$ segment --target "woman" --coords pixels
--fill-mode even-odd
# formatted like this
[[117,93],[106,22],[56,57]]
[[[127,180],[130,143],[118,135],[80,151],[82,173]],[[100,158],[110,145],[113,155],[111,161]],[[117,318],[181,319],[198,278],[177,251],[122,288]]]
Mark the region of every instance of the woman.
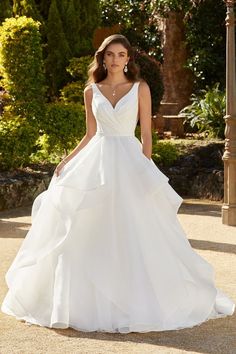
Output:
[[[228,297],[215,287],[213,268],[192,249],[177,219],[177,212],[182,200],[169,185],[167,177],[160,172],[151,159],[151,101],[149,88],[146,82],[137,80],[138,72],[129,42],[121,35],[114,35],[105,39],[96,54],[90,69],[89,83],[84,92],[87,129],[86,134],[77,147],[57,167],[48,189],[35,199],[32,211],[33,223],[6,277],[9,289],[2,306],[2,311],[31,323],[49,327],[62,328],[71,327],[82,331],[139,332],[171,330],[195,326],[209,319],[233,314],[235,305]],[[133,135],[139,117],[142,143]]]

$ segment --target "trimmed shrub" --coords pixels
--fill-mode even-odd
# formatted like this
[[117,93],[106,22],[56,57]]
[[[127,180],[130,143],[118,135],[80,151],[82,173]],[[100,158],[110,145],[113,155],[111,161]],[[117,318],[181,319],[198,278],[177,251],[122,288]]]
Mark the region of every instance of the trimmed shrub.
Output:
[[0,28],[0,39],[1,43],[0,52],[0,61],[2,78],[1,83],[6,91],[4,102],[4,111],[0,119],[0,162],[1,168],[7,169],[21,166],[29,162],[30,155],[36,148],[35,143],[39,135],[39,129],[45,113],[44,96],[45,91],[41,43],[41,39],[39,31],[39,23],[30,18],[22,17],[7,19]]
[[10,117],[7,120],[5,115],[4,119],[0,119],[0,169],[7,170],[12,168],[21,166],[29,162],[31,154],[35,147],[35,142],[38,135],[37,129],[33,127],[25,118],[19,117]]
[[[159,141],[156,134],[154,130],[152,130],[152,160],[154,161],[156,165],[161,166],[169,166],[173,164],[176,161],[180,154],[178,151],[176,146],[172,143],[168,141]],[[141,141],[141,128],[139,124],[136,128],[135,132],[135,136]]]
[[179,155],[178,151],[175,145],[168,141],[161,141],[154,143],[153,147],[152,158],[156,165],[161,166],[170,166],[178,159]]
[[80,104],[76,104],[72,103],[68,104],[64,104],[63,102],[55,102],[47,105],[47,109],[46,118],[44,122],[43,127],[44,132],[48,135],[47,144],[49,153],[53,153],[57,152],[59,154],[68,153],[69,150],[74,148],[79,141],[84,135],[86,131],[86,127],[84,107]]
[[84,103],[84,93],[83,95],[85,85],[88,77],[88,66],[91,62],[93,57],[87,56],[83,57],[77,58],[72,58],[69,65],[66,70],[70,73],[70,74],[76,81],[69,83],[60,90],[61,94],[60,99],[66,103],[78,103],[78,102],[82,104]]
[[4,77],[1,81],[2,85],[9,94],[10,102],[7,111],[12,112],[13,116],[18,116],[26,118],[32,125],[38,125],[44,114],[44,96],[45,92],[41,40],[39,29],[40,23],[24,16],[22,17],[6,19],[0,28],[0,43],[1,41],[0,53],[1,75]]
[[84,102],[84,95],[83,95],[85,84],[78,81],[67,84],[60,92],[61,92],[60,100],[64,102],[65,103],[78,103],[83,104]]
[[88,78],[88,67],[91,62],[92,62],[93,58],[94,57],[88,56],[83,56],[79,58],[75,57],[71,59],[67,68],[66,69],[74,79],[81,81],[86,82]]

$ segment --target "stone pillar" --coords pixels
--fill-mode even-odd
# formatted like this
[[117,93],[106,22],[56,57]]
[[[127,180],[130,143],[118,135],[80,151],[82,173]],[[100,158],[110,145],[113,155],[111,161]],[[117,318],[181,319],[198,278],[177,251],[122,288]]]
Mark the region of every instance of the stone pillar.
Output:
[[222,222],[227,225],[236,226],[236,87],[235,64],[235,25],[234,4],[234,0],[226,0],[227,11],[226,22],[227,33],[226,42],[226,115],[224,118],[226,122],[225,137],[225,149],[223,157],[224,165],[224,203],[222,207]]

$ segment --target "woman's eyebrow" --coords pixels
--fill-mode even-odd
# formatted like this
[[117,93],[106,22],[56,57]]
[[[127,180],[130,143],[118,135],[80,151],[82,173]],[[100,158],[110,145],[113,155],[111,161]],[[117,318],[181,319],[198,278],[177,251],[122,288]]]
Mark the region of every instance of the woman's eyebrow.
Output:
[[[106,51],[106,53],[116,54],[114,52],[110,51]],[[117,53],[119,54],[127,54],[123,51],[119,52]]]

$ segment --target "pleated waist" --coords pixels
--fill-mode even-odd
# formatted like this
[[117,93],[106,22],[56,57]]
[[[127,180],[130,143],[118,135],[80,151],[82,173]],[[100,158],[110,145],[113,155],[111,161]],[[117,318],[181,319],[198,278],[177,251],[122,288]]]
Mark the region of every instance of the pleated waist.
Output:
[[108,132],[110,133],[105,132],[97,131],[95,135],[97,136],[101,136],[118,137],[135,137],[134,131],[133,133],[131,132]]

